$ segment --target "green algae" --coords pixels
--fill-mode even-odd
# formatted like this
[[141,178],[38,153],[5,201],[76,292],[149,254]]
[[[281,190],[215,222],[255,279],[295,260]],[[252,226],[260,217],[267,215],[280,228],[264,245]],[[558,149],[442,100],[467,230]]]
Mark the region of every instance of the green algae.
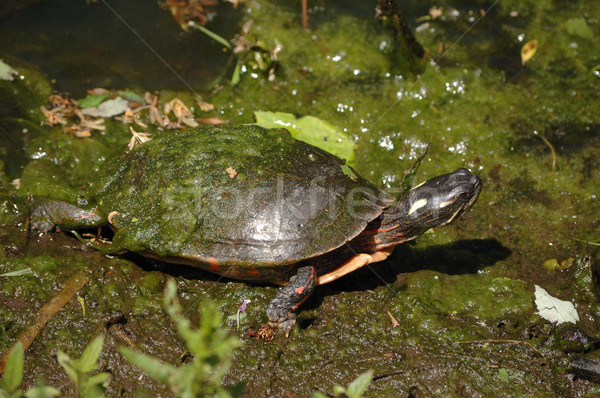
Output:
[[521,317],[533,311],[533,288],[523,281],[493,276],[488,274],[474,275],[446,275],[428,271],[420,271],[408,275],[406,280],[407,288],[403,293],[416,296],[417,308],[424,313],[434,313],[443,316],[469,316],[482,321],[512,316]]

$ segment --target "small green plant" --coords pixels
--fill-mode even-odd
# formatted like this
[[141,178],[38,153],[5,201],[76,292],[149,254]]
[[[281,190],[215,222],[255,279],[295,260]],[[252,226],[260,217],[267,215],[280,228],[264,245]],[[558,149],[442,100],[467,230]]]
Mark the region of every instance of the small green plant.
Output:
[[57,358],[59,363],[64,369],[76,387],[79,396],[86,398],[94,398],[103,396],[104,391],[110,379],[110,374],[105,372],[100,373],[93,375],[88,374],[98,367],[98,359],[101,352],[104,340],[103,336],[98,336],[87,345],[81,356],[78,360],[70,358],[67,354],[61,351],[57,351]]
[[[0,398],[17,398],[22,396],[20,388],[22,380],[24,365],[24,351],[22,343],[18,342],[13,348],[8,356],[2,380],[0,382]],[[37,386],[25,392],[24,396],[28,398],[50,398],[58,396],[61,393],[56,388],[44,385],[40,382]]]
[[[334,397],[361,398],[371,382],[373,377],[373,370],[370,370],[360,375],[353,381],[349,384],[347,388],[336,384],[333,388]],[[315,390],[312,395],[313,398],[329,398],[324,394]]]
[[242,385],[238,384],[231,391],[221,387],[221,380],[228,371],[231,365],[233,350],[241,345],[237,337],[229,335],[226,331],[221,328],[221,317],[214,303],[208,300],[203,303],[200,324],[198,328],[193,328],[190,321],[181,315],[182,308],[177,299],[176,283],[172,279],[167,282],[164,303],[166,311],[175,322],[179,334],[185,341],[189,351],[193,357],[192,362],[176,367],[149,355],[134,351],[126,347],[120,347],[119,351],[130,362],[160,382],[168,386],[175,395],[181,397],[231,397],[240,395]]

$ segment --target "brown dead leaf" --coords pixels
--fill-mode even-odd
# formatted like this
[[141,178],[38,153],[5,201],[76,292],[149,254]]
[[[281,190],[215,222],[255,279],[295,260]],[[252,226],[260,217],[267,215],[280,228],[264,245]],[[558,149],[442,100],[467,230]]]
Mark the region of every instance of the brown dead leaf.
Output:
[[429,9],[429,15],[430,15],[432,20],[434,20],[442,15],[443,11],[443,9],[442,7],[438,7],[434,6]]
[[110,224],[113,224],[112,220],[114,216],[116,216],[118,213],[118,211],[110,211],[112,212],[108,213],[107,219]]
[[137,145],[139,145],[149,141],[152,140],[152,135],[151,133],[143,132],[137,132],[132,128],[134,127],[130,126],[130,130],[132,134],[132,137],[129,142],[128,145],[129,150],[131,150]]
[[195,120],[199,122],[204,124],[215,125],[219,125],[227,123],[228,122],[224,120],[217,117],[209,117],[207,118],[196,118]]
[[168,114],[173,113],[177,119],[177,124],[180,125],[182,123],[190,127],[197,127],[198,123],[194,119],[193,113],[191,111],[180,99],[174,98],[165,105],[164,110],[165,116],[164,123],[165,125],[169,124]]
[[60,108],[55,108],[51,110],[48,110],[45,106],[41,106],[40,108],[46,119],[46,123],[47,123],[51,126],[58,124],[66,125],[68,122],[64,117],[60,111]]
[[236,177],[238,173],[237,172],[233,167],[229,167],[225,169],[228,175],[231,179],[235,178],[235,175]]
[[87,93],[90,95],[102,95],[110,92],[109,91],[109,90],[102,88],[95,88],[87,90]]
[[391,320],[393,328],[394,327],[399,326],[400,324],[396,318],[392,315],[390,311],[387,312]]
[[201,111],[206,112],[212,111],[214,109],[214,105],[207,102],[206,102],[200,98],[198,98],[197,97],[196,102],[199,107]]

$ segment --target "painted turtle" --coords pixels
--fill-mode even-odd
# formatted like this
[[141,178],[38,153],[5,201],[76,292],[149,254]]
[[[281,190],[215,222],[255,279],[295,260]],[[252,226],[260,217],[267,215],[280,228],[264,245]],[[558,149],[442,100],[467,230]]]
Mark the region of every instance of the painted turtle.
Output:
[[451,223],[474,204],[481,190],[481,179],[464,168],[431,179],[413,188],[399,201],[358,175],[339,158],[320,149],[292,138],[287,131],[249,126],[185,130],[162,135],[122,155],[119,160],[108,162],[107,174],[94,189],[95,208],[86,210],[62,201],[39,200],[32,212],[32,227],[45,231],[56,225],[65,229],[109,223],[116,232],[111,244],[100,248],[104,251],[115,253],[127,250],[169,262],[187,264],[234,279],[270,282],[285,285],[268,305],[267,314],[270,326],[283,329],[287,336],[295,322],[297,309],[319,285],[330,282],[365,265],[386,259],[395,246],[412,239],[431,228]]

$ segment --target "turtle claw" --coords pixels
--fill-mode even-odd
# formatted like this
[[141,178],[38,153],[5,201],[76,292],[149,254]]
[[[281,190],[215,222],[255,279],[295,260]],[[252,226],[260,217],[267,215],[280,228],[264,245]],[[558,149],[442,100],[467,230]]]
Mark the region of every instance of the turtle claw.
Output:
[[284,332],[286,339],[290,334],[296,321],[296,318],[294,314],[288,314],[287,319],[280,319],[274,320],[270,318],[267,326],[275,330],[280,330]]
[[281,324],[280,327],[284,332],[286,338],[288,338],[295,323],[295,319],[291,320],[289,320]]

